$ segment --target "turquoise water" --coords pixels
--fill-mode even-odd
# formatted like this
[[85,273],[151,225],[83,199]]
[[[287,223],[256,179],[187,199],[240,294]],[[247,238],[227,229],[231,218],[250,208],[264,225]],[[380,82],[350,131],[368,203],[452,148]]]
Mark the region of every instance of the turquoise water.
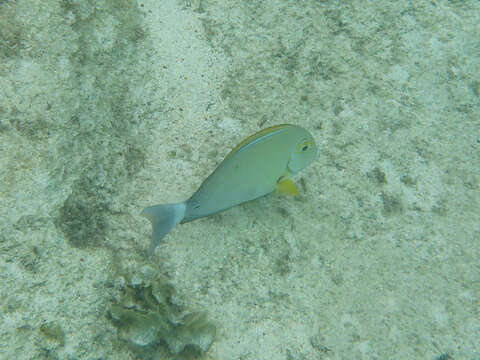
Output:
[[[0,9],[0,359],[159,359],[190,358],[223,359],[480,359],[480,267],[480,55],[480,2],[471,1],[363,2],[291,1],[149,1],[3,0]],[[273,194],[210,217],[175,227],[151,258],[146,256],[152,227],[139,213],[147,205],[181,201],[189,197],[230,150],[247,136],[263,128],[288,122],[308,129],[316,140],[320,154],[313,164],[293,178],[301,191],[298,198]]]

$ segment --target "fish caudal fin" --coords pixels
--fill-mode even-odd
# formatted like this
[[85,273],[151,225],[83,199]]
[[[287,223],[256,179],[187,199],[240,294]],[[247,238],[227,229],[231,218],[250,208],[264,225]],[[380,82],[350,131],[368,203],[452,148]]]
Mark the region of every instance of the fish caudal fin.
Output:
[[142,212],[141,215],[149,219],[152,224],[153,230],[153,236],[150,248],[148,254],[152,255],[156,247],[161,243],[163,239],[170,230],[184,218],[186,207],[186,203],[176,203],[172,204],[157,205],[145,208]]

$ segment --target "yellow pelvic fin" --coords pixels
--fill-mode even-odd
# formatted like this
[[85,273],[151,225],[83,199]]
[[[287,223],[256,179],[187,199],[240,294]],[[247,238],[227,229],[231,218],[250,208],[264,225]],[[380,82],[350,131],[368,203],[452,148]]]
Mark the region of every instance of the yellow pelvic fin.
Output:
[[290,195],[297,196],[300,194],[299,193],[298,189],[294,183],[290,178],[286,177],[281,177],[277,183],[276,185],[276,189],[278,193],[285,195]]

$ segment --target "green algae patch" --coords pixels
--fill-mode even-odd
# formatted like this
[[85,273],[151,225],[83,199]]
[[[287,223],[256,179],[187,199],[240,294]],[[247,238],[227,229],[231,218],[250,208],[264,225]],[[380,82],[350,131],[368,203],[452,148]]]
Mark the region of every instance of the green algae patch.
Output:
[[166,283],[159,283],[155,282],[148,286],[139,285],[126,287],[125,292],[120,301],[111,305],[109,312],[112,321],[118,327],[121,338],[131,345],[132,349],[144,352],[149,350],[154,351],[156,347],[166,345],[172,354],[179,354],[187,350],[199,353],[206,352],[214,340],[216,332],[216,327],[208,321],[206,314],[201,312],[186,313],[172,302],[173,288]]
[[65,334],[61,326],[55,322],[49,322],[42,324],[40,327],[40,331],[44,336],[50,340],[57,342],[59,345],[63,346],[65,341]]

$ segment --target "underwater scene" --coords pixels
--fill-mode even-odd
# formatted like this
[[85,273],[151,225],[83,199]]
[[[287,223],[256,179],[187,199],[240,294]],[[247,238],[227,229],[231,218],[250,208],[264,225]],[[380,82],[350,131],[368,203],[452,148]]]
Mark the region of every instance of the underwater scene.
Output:
[[480,1],[439,0],[399,1],[277,0],[0,0],[0,359],[125,360],[149,359],[282,360],[405,359],[450,360],[480,360]]

